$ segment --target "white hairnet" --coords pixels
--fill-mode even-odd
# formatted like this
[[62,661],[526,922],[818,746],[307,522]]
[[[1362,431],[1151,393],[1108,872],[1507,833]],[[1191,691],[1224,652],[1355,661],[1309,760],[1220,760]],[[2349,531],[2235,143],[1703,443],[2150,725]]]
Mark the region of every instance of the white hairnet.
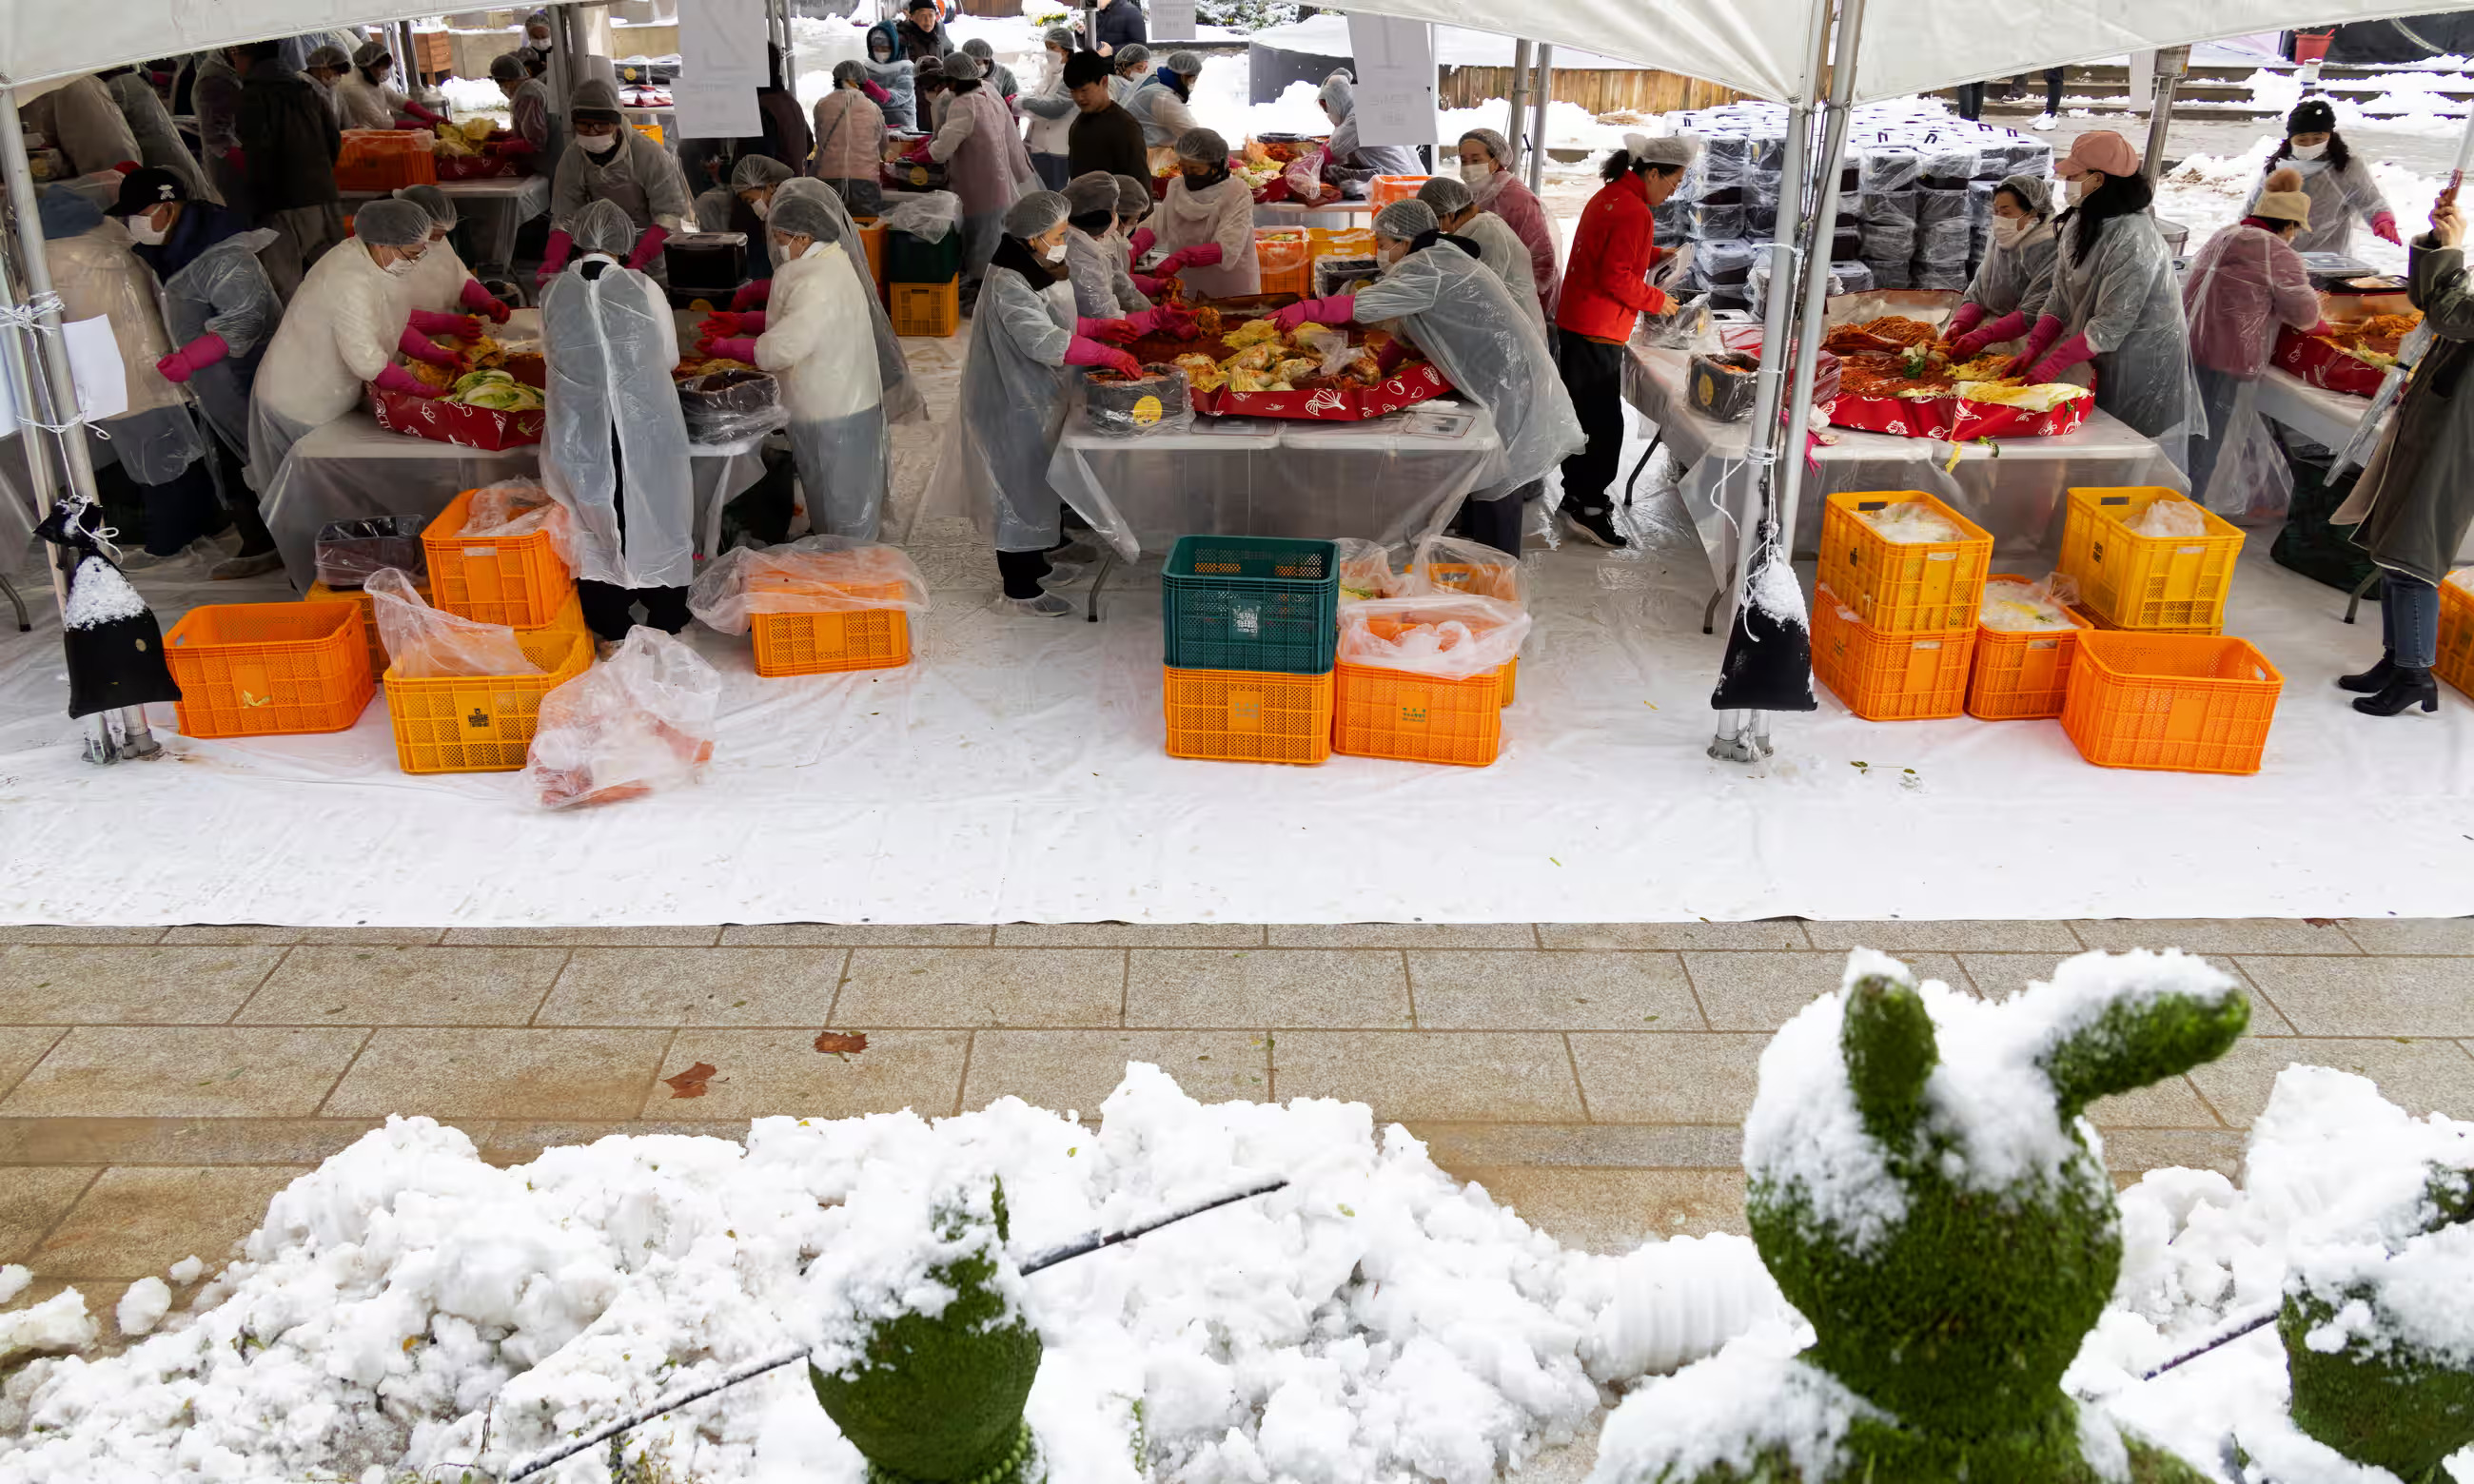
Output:
[[1628,132],[1624,137],[1625,151],[1633,163],[1680,168],[1688,167],[1697,156],[1700,142],[1697,136],[1686,134],[1672,134],[1654,137]]
[[1024,196],[1006,211],[1003,220],[1003,228],[1007,234],[1025,241],[1040,236],[1066,220],[1071,209],[1067,197],[1055,192],[1035,191]]
[[1179,158],[1205,161],[1214,164],[1225,164],[1228,158],[1228,150],[1225,137],[1210,128],[1199,127],[1188,131],[1175,141],[1175,151]]
[[945,57],[942,61],[942,71],[948,79],[958,82],[977,81],[985,76],[985,70],[980,59],[966,52],[958,52]]
[[421,206],[409,201],[390,199],[371,203],[359,208],[354,217],[353,231],[366,245],[394,248],[409,247],[425,242],[432,223],[429,213]]
[[436,185],[424,183],[401,187],[392,193],[392,199],[412,203],[424,210],[434,225],[452,228],[461,218],[451,199]]
[[1046,31],[1043,39],[1045,45],[1071,56],[1077,49],[1077,38],[1073,31],[1064,27],[1053,27]]
[[303,64],[304,70],[329,70],[342,71],[352,65],[351,57],[340,47],[330,43],[319,47],[308,54]]
[[[889,421],[918,420],[925,418],[925,400],[908,367],[907,356],[877,289],[863,252],[847,249],[845,257],[855,281],[869,307],[885,417]],[[836,239],[848,244],[858,230],[838,194],[818,178],[801,177],[786,182],[775,192],[773,211],[777,214],[789,200],[813,200],[837,220]]]
[[983,38],[975,36],[961,42],[959,50],[981,60],[984,62],[993,60],[993,49],[990,43]]
[[731,189],[735,192],[776,187],[793,178],[794,172],[781,162],[764,155],[748,155],[740,156],[731,174]]
[[1181,76],[1198,77],[1203,67],[1203,60],[1198,54],[1191,51],[1182,50],[1170,54],[1166,62],[1168,69]]
[[1117,178],[1105,172],[1093,172],[1073,178],[1063,192],[1069,203],[1069,215],[1077,217],[1103,212],[1113,214],[1118,210],[1120,195]]
[[1433,208],[1421,200],[1411,199],[1393,203],[1376,215],[1372,227],[1378,236],[1412,242],[1421,234],[1440,230],[1440,224]]
[[614,85],[604,79],[591,78],[577,84],[570,96],[570,108],[577,110],[594,110],[616,114],[619,112],[619,101]]
[[382,62],[391,67],[393,63],[392,54],[386,46],[376,40],[363,43],[352,55],[351,60],[353,65],[364,68],[374,68]]
[[1344,70],[1334,72],[1327,77],[1319,92],[1320,101],[1327,107],[1336,117],[1346,120],[1353,111],[1353,79],[1349,73]]
[[583,253],[600,253],[623,259],[631,251],[639,235],[637,228],[625,210],[611,200],[602,199],[590,202],[575,214],[570,231],[577,249]]
[[1134,217],[1148,213],[1156,203],[1148,183],[1132,176],[1119,175],[1113,178],[1117,183],[1119,196],[1116,209],[1121,216]]
[[2039,220],[2050,218],[2052,214],[2051,182],[2042,176],[2018,174],[2004,178],[1996,189],[2008,192],[2020,201],[2031,216]]
[[1467,185],[1455,176],[1438,176],[1428,180],[1419,187],[1416,198],[1433,209],[1439,219],[1445,215],[1456,214],[1473,204],[1473,199]]
[[1148,65],[1152,55],[1148,47],[1139,42],[1117,48],[1111,59],[1117,70],[1122,73],[1128,68]]
[[1492,158],[1498,162],[1508,162],[1511,157],[1511,151],[1508,141],[1502,133],[1494,130],[1482,128],[1466,132],[1460,136],[1460,141],[1464,142],[1474,139],[1481,143]]
[[840,217],[821,201],[815,193],[777,193],[766,220],[768,229],[787,235],[806,236],[819,242],[832,243],[839,240],[841,233]]
[[[495,56],[489,65],[489,75],[495,82],[522,82],[527,75],[523,62],[518,56],[511,52]],[[315,54],[313,54],[310,65],[318,65]]]

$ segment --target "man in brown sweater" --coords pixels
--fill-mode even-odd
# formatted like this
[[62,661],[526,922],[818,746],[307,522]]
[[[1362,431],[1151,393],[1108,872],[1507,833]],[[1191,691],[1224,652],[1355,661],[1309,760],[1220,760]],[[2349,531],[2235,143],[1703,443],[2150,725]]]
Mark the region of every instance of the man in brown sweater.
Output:
[[1067,59],[1063,79],[1080,111],[1068,132],[1069,162],[1072,175],[1078,177],[1094,172],[1130,176],[1148,182],[1152,178],[1142,125],[1112,98],[1108,84],[1110,71],[1107,61],[1095,53],[1082,51]]

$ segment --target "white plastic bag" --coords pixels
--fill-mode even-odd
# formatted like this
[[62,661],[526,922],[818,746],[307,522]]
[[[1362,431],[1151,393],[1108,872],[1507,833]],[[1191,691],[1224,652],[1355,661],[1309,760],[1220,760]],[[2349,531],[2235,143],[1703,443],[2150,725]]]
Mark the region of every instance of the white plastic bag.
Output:
[[2064,632],[2077,628],[2064,610],[2065,604],[2076,600],[2076,582],[2058,573],[2040,583],[2018,577],[1998,575],[1987,579],[1980,603],[1979,621],[1982,628],[2006,633]]
[[1343,663],[1464,680],[1492,672],[1516,658],[1533,619],[1514,604],[1487,597],[1429,595],[1371,600],[1341,608],[1337,660]]
[[924,578],[908,555],[894,547],[829,536],[814,536],[766,548],[738,547],[712,561],[694,580],[690,590],[690,611],[716,631],[733,635],[748,633],[752,614],[818,613],[897,609],[915,613],[929,609],[929,592]]
[[1525,610],[1523,572],[1519,559],[1487,544],[1450,536],[1436,536],[1422,540],[1417,547],[1401,589],[1401,595],[1466,595],[1492,598]]
[[420,597],[408,577],[400,569],[383,568],[366,582],[382,644],[390,659],[390,672],[404,680],[543,674],[544,669],[525,655],[510,627],[474,621],[432,608]]
[[684,642],[656,629],[634,627],[612,658],[550,691],[542,701],[537,729],[527,755],[526,781],[537,802],[550,810],[616,802],[697,781],[713,751],[720,681],[718,673]]
[[1365,539],[1337,539],[1339,598],[1342,604],[1399,596],[1405,591],[1405,581],[1394,565],[1392,552],[1381,544]]
[[2194,496],[2211,512],[2230,522],[2250,526],[2282,525],[2294,489],[2292,467],[2257,407],[2258,382],[2242,383],[2221,428],[2214,430],[2218,443],[2215,464],[2206,488],[2194,491]]
[[2159,499],[2147,507],[2131,526],[2133,533],[2145,538],[2157,539],[2191,539],[2208,536],[2208,528],[2200,510],[2196,505],[2181,499]]
[[542,485],[533,481],[510,480],[487,486],[473,491],[465,525],[457,535],[466,537],[513,538],[541,528],[558,508]]

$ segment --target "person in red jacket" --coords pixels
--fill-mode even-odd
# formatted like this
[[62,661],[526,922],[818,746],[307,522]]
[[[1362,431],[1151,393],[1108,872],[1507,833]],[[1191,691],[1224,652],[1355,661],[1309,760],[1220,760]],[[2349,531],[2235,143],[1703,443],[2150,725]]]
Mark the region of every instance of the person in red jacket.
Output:
[[1627,133],[1624,148],[1612,153],[1601,168],[1605,184],[1582,213],[1564,275],[1557,311],[1559,370],[1589,442],[1587,448],[1564,461],[1562,515],[1572,534],[1604,547],[1623,547],[1628,541],[1613,526],[1608,491],[1617,476],[1625,429],[1621,395],[1624,347],[1639,313],[1662,314],[1669,306],[1668,296],[1646,280],[1657,259],[1651,210],[1672,196],[1693,157],[1698,142],[1686,134],[1654,138]]

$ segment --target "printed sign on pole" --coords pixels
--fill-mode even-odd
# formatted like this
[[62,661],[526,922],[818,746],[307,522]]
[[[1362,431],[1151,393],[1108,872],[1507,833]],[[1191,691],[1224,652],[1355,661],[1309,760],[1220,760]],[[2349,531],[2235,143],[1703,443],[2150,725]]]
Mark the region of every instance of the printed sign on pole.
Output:
[[1440,130],[1437,108],[1437,65],[1430,23],[1351,12],[1348,17],[1355,81],[1355,116],[1361,144],[1424,146],[1437,143]]
[[1152,42],[1167,40],[1190,40],[1196,37],[1196,8],[1194,0],[1152,0],[1149,15],[1148,34]]
[[679,136],[690,138],[742,137],[763,132],[755,93],[770,82],[766,51],[768,37],[765,0],[681,0],[679,36],[681,51],[680,73],[671,89]]

